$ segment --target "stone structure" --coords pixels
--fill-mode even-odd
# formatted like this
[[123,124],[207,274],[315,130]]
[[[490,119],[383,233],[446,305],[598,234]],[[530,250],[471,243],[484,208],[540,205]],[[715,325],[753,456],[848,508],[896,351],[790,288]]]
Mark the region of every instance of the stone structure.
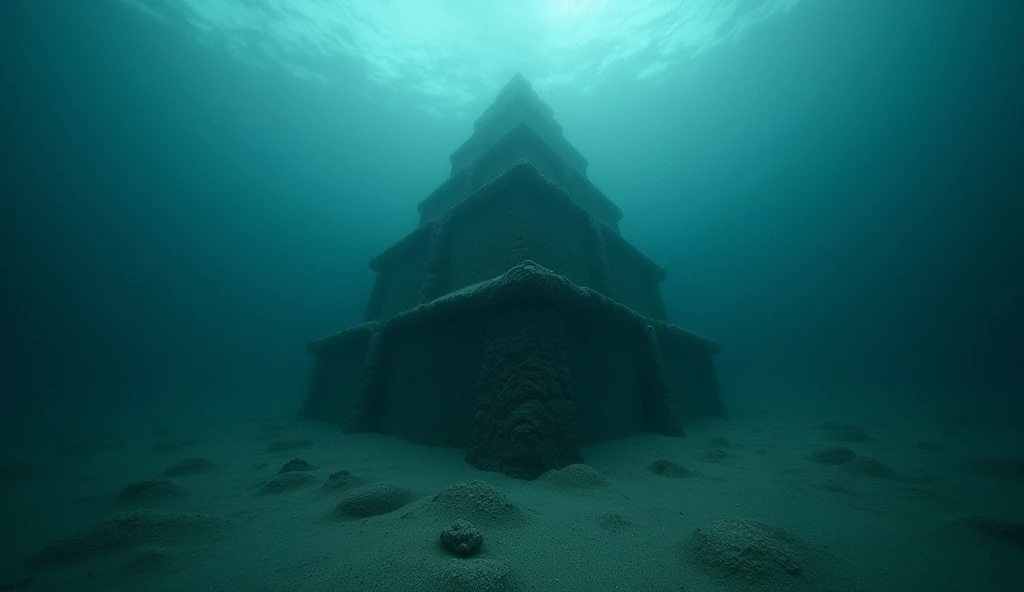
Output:
[[666,273],[619,235],[620,209],[586,178],[587,160],[565,140],[549,108],[517,74],[475,124],[473,136],[452,154],[452,176],[419,204],[420,227],[369,263],[377,273],[364,323],[310,344],[315,360],[302,417],[341,424],[351,431],[380,431],[429,445],[465,448],[471,465],[531,479],[546,471],[582,461],[580,445],[647,431],[677,435],[684,420],[724,414],[712,360],[718,345],[667,322],[659,285]]

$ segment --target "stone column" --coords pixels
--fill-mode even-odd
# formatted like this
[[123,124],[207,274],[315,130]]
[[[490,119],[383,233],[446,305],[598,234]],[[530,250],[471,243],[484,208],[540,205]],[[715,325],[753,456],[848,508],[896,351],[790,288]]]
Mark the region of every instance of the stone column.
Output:
[[533,479],[547,471],[583,461],[576,435],[576,411],[566,359],[567,338],[564,323],[558,311],[544,307],[518,307],[496,310],[490,316],[484,347],[484,356],[480,374],[478,405],[466,461],[483,470],[499,471],[516,478]]

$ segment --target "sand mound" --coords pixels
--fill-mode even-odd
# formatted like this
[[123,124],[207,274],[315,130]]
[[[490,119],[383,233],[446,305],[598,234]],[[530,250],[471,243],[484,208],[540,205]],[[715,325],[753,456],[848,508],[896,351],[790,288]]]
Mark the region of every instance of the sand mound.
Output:
[[785,589],[792,585],[806,585],[798,580],[806,577],[811,553],[810,546],[781,528],[754,520],[733,518],[721,520],[697,528],[689,538],[688,545],[692,558],[715,575],[733,581],[742,586],[753,585]]
[[892,468],[877,460],[868,457],[858,456],[843,466],[854,474],[878,478],[893,479],[897,478],[897,474]]
[[858,496],[859,494],[852,488],[850,484],[844,481],[833,479],[827,479],[820,484],[820,488],[826,491],[843,495]]
[[968,524],[978,531],[1015,545],[1024,547],[1024,522],[1017,522],[999,518],[975,516],[968,519]]
[[725,463],[733,456],[721,448],[713,448],[702,453],[701,458],[704,462],[721,463]]
[[172,482],[165,479],[149,479],[136,481],[124,487],[116,498],[116,501],[124,503],[149,503],[165,501],[178,497],[182,494],[181,489]]
[[340,470],[331,474],[323,485],[322,490],[326,492],[335,492],[348,490],[363,485],[364,480],[358,477],[353,475],[347,470]]
[[313,446],[313,442],[305,439],[281,439],[273,442],[265,448],[265,452],[272,453],[292,451],[301,449]]
[[706,446],[712,448],[728,448],[732,447],[732,443],[728,439],[724,437],[715,437],[710,439],[706,442]]
[[692,473],[685,467],[667,459],[659,459],[648,466],[649,471],[657,475],[670,478],[682,478],[692,476]]
[[830,464],[835,465],[846,464],[854,460],[857,456],[853,451],[848,448],[842,447],[827,447],[829,448],[820,449],[810,454],[806,459],[821,464]]
[[120,573],[128,577],[148,577],[160,572],[165,572],[179,567],[179,562],[182,558],[180,552],[160,547],[153,547],[141,550],[131,557],[120,566]]
[[259,495],[276,495],[295,491],[309,487],[315,484],[315,478],[304,472],[285,472],[276,476],[261,487],[258,492]]
[[290,472],[301,472],[318,470],[319,467],[315,466],[303,459],[299,458],[295,458],[284,464],[279,471],[279,474]]
[[193,457],[181,461],[163,471],[163,476],[178,477],[195,475],[211,471],[217,467],[217,463],[209,459],[200,457]]
[[416,496],[411,490],[388,484],[375,484],[363,487],[353,492],[339,503],[333,514],[337,518],[349,520],[373,517],[392,512],[410,503]]
[[465,519],[476,523],[492,525],[511,524],[523,519],[522,511],[498,489],[480,480],[471,480],[466,482],[453,485],[443,490],[433,497],[427,506],[427,512],[446,521]]
[[510,567],[503,562],[480,558],[469,560],[452,560],[439,564],[432,569],[431,579],[433,583],[430,589],[448,592],[512,592],[517,589],[514,582],[513,573]]
[[1016,457],[993,455],[988,455],[971,459],[963,464],[962,468],[965,472],[992,477],[1006,479],[1019,479],[1024,478],[1024,459]]
[[188,544],[201,542],[203,538],[225,528],[227,523],[222,519],[208,515],[147,510],[118,513],[107,520],[52,543],[37,555],[36,559],[40,564],[49,565],[73,562],[126,549],[136,549],[143,545]]
[[602,514],[597,517],[597,522],[600,527],[609,531],[621,531],[635,526],[635,524],[625,516],[618,513],[611,512]]
[[595,489],[607,486],[609,481],[605,476],[588,465],[582,464],[572,464],[561,469],[547,471],[540,479],[551,487],[565,491],[575,491]]

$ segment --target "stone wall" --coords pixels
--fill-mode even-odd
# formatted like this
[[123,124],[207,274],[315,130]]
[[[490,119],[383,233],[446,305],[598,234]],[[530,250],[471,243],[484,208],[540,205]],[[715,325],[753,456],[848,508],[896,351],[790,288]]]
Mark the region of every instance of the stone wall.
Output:
[[569,194],[582,208],[617,232],[623,212],[581,173],[561,156],[530,126],[519,122],[476,158],[473,162],[460,170],[418,204],[420,223],[424,223],[440,215],[501,174],[516,161],[528,161],[548,180],[566,190]]
[[314,356],[314,365],[307,391],[299,416],[303,419],[311,419],[343,425],[350,420],[357,404],[361,402],[363,382],[365,378],[366,362],[372,343],[379,331],[379,323],[365,323],[351,328],[326,338],[311,343],[308,348]]
[[[702,402],[709,396],[702,393],[672,393],[672,388],[699,388],[706,384],[696,380],[669,382],[660,342],[686,345],[672,350],[673,363],[684,362],[693,368],[709,364],[717,345],[667,324],[652,325],[648,319],[592,290],[579,287],[530,260],[489,281],[478,283],[380,323],[363,324],[359,330],[372,336],[361,340],[362,367],[348,374],[360,377],[356,404],[352,405],[351,382],[324,380],[314,371],[305,416],[343,423],[352,431],[382,431],[422,444],[466,448],[468,460],[479,467],[528,478],[580,459],[580,446],[645,431],[677,434],[675,402]],[[353,341],[351,331],[315,343],[318,368],[339,368],[342,362],[331,358],[351,356],[343,345]],[[346,414],[320,417],[316,413],[335,408],[324,403],[337,395],[345,399]],[[524,436],[521,421],[527,421],[536,432]]]
[[644,315],[664,320],[659,283],[665,278],[665,272],[635,249],[616,232],[593,217],[574,201],[566,191],[547,180],[531,163],[518,162],[442,215],[430,220],[370,263],[378,275],[366,316],[367,320],[382,319],[473,284],[494,278],[524,260],[532,260],[582,286],[592,288]]

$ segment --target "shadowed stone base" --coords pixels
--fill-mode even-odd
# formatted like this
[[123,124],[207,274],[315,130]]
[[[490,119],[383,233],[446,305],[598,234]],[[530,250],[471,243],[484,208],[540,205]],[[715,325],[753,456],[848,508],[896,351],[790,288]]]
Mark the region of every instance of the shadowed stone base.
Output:
[[[680,433],[676,417],[699,417],[723,412],[711,361],[718,345],[673,325],[647,318],[593,290],[578,285],[528,260],[495,279],[469,286],[381,322],[367,323],[309,345],[316,358],[303,417],[342,424],[350,431],[379,431],[427,445],[458,447],[467,450],[467,461],[478,467],[528,479],[583,460],[579,446],[645,431],[673,435]],[[669,344],[670,358],[663,357],[661,342]]]

